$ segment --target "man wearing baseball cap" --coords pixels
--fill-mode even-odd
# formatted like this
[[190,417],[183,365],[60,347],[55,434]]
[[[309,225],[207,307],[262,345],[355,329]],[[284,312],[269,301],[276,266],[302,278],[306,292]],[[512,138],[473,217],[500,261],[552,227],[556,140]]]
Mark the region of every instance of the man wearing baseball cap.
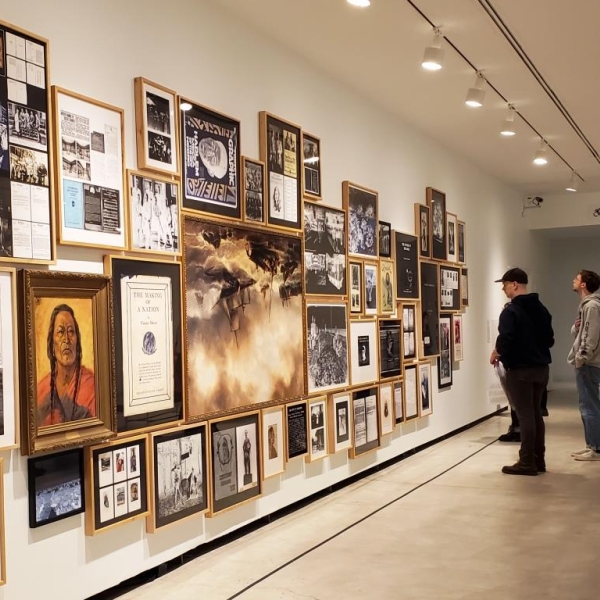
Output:
[[548,382],[551,359],[550,349],[554,344],[554,335],[552,327],[552,317],[544,305],[540,302],[538,294],[527,292],[528,278],[527,273],[519,268],[511,268],[496,282],[502,283],[502,288],[509,301],[500,315],[497,337],[495,347],[490,357],[490,363],[502,362],[506,370],[506,383],[511,403],[518,417],[521,429],[521,446],[517,463],[502,468],[502,472],[507,474],[535,476],[546,470],[545,459],[545,429],[541,411],[542,396]]

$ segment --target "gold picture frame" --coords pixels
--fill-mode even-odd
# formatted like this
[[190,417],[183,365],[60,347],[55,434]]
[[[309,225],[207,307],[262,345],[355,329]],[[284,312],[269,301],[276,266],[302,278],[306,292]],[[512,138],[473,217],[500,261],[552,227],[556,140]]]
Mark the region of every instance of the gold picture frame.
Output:
[[321,144],[320,138],[306,132],[302,132],[302,183],[303,197],[310,200],[319,201],[322,199],[322,167]]
[[379,251],[379,223],[378,192],[374,190],[355,184],[349,181],[342,181],[342,195],[343,207],[347,213],[348,256],[356,257],[368,260],[377,260]]
[[263,161],[247,157],[242,155],[241,162],[241,184],[242,206],[242,216],[244,221],[248,223],[262,225],[265,221],[265,181],[266,167]]
[[286,434],[286,429],[284,421],[284,406],[276,406],[261,410],[261,459],[263,480],[279,475],[285,472],[286,457],[285,450],[287,445]]
[[328,456],[329,449],[328,442],[328,436],[329,430],[328,425],[327,396],[317,396],[309,399],[309,410],[310,414],[309,423],[309,434],[308,447],[309,451],[304,460],[308,463],[317,461],[323,459]]
[[379,387],[376,383],[375,385],[363,387],[352,390],[352,405],[353,421],[352,446],[348,452],[351,459],[374,451],[380,447],[381,441],[380,428]]

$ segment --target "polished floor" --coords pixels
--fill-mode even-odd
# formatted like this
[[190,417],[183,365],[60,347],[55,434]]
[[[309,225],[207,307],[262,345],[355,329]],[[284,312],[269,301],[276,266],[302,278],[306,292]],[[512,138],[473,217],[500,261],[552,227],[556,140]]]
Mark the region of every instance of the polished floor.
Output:
[[582,429],[574,391],[551,392],[547,422],[547,473],[534,477],[502,475],[500,468],[515,461],[518,445],[492,442],[508,428],[509,418],[505,413],[306,507],[194,561],[169,574],[122,597],[126,600],[304,600],[388,600],[522,600],[537,599],[584,600],[598,598],[600,587],[600,462],[576,462],[569,453],[582,447]]

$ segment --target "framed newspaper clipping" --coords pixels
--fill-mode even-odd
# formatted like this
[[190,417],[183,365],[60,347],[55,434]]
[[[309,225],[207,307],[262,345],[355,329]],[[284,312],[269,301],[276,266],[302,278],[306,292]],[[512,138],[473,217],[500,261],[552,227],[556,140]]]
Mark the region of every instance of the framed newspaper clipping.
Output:
[[305,198],[318,201],[322,199],[321,178],[322,167],[321,156],[321,148],[320,139],[314,136],[304,132],[302,136],[303,160],[303,193]]

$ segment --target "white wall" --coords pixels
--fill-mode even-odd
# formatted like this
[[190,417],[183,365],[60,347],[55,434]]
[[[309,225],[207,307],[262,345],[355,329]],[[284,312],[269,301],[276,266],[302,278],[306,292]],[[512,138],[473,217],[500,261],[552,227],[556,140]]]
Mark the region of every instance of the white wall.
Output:
[[[405,123],[396,120],[298,58],[249,30],[206,0],[136,1],[33,0],[3,4],[2,18],[51,39],[51,73],[53,83],[125,108],[127,165],[135,168],[133,77],[141,75],[179,91],[183,95],[242,119],[242,154],[258,156],[258,110],[268,110],[299,124],[322,139],[324,202],[341,206],[341,181],[347,179],[380,191],[381,218],[392,222],[396,229],[413,231],[413,202],[425,202],[425,186],[434,186],[447,192],[448,209],[467,222],[467,255],[471,306],[465,316],[465,359],[454,375],[454,387],[434,397],[434,416],[398,429],[379,451],[351,462],[341,454],[316,464],[290,463],[286,475],[266,482],[264,498],[214,519],[197,517],[156,534],[146,536],[142,522],[132,523],[94,538],[85,537],[80,516],[34,530],[28,530],[26,462],[17,452],[6,453],[6,520],[8,585],[0,590],[0,600],[19,600],[41,596],[48,600],[81,600],[238,526],[295,501],[370,466],[444,434],[495,410],[497,396],[490,400],[490,391],[498,387],[487,361],[493,339],[488,327],[506,301],[494,281],[510,266],[518,265],[530,271],[534,281],[543,279],[543,257],[548,244],[529,235],[526,220],[520,218],[521,195],[481,171]],[[59,269],[101,271],[101,251],[59,249]]]
[[591,227],[600,228],[600,215],[595,216],[594,211],[600,208],[600,193],[596,192],[580,193],[572,193],[566,192],[559,195],[545,196],[540,208],[533,208],[525,211],[525,218],[529,228],[533,230],[540,229]]

